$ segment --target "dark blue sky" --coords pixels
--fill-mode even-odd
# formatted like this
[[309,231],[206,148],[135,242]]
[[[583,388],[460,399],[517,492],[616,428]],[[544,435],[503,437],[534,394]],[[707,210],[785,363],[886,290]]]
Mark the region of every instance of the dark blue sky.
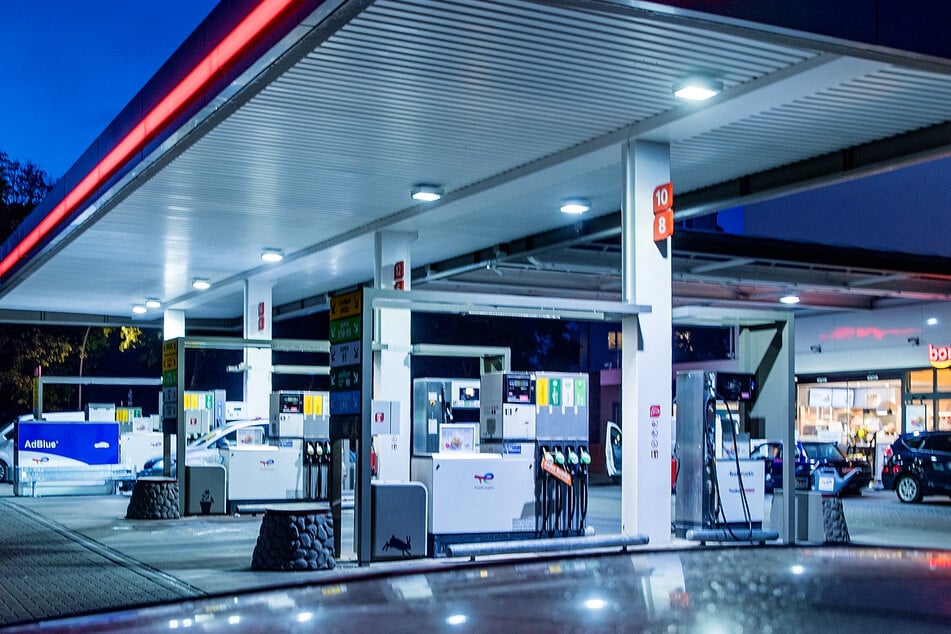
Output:
[[213,8],[218,0],[1,0],[0,5],[0,122],[0,149],[16,160],[34,162],[58,180]]

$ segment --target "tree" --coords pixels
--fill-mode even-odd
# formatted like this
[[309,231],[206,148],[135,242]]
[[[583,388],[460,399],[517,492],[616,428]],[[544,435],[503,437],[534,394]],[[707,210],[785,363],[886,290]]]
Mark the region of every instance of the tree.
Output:
[[47,173],[31,162],[22,163],[9,157],[6,153],[0,150],[0,237],[5,239],[45,197],[53,186],[52,179]]

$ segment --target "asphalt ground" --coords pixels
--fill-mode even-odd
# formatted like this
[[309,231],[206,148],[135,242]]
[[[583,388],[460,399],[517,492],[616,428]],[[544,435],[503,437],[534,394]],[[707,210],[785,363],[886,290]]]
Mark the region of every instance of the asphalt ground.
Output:
[[[377,563],[362,568],[351,562],[339,562],[335,571],[291,572],[251,571],[250,561],[261,523],[261,516],[194,516],[176,520],[125,520],[128,495],[105,496],[13,497],[11,485],[0,486],[0,626],[207,595],[326,580],[331,575],[365,574],[368,570],[410,570],[457,564],[458,560],[448,559]],[[933,497],[918,505],[901,505],[893,492],[866,490],[861,497],[844,499],[843,506],[851,540],[855,544],[951,549],[951,498]],[[620,486],[592,486],[587,523],[600,535],[620,532]],[[671,547],[698,546],[694,543],[674,539]]]

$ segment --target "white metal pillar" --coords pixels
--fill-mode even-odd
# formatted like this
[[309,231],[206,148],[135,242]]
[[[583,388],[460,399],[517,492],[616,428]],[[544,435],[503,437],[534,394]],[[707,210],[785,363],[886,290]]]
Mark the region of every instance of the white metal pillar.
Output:
[[[244,361],[246,368],[244,374],[244,391],[243,398],[249,417],[267,419],[269,415],[269,400],[272,387],[272,356],[270,348],[249,348],[244,350]],[[244,321],[243,334],[245,339],[254,340],[270,341],[272,337],[272,282],[268,279],[246,279],[244,287]]]
[[670,486],[672,427],[672,344],[670,239],[655,243],[653,239],[653,210],[652,199],[654,188],[670,181],[669,146],[665,144],[630,140],[621,147],[624,190],[622,210],[622,301],[630,304],[651,305],[651,313],[622,319],[622,394],[623,460],[621,519],[622,533],[646,535],[652,545],[669,545],[671,532]]
[[185,336],[185,314],[183,310],[165,309],[163,315],[163,339],[167,341],[173,339]]
[[[411,412],[410,408],[411,388],[410,356],[411,340],[411,311],[403,309],[378,309],[374,315],[374,335],[373,340],[380,343],[380,349],[373,352],[373,399],[400,402],[400,433],[375,437],[375,447],[379,461],[379,479],[384,480],[410,480]],[[374,288],[387,289],[401,288],[407,291],[411,290],[411,244],[416,238],[416,233],[392,232],[377,232],[375,236]]]

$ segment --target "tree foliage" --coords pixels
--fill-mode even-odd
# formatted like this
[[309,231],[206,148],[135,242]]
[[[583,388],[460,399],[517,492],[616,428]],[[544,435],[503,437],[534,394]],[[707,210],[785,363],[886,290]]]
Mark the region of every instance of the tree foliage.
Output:
[[7,237],[45,197],[53,185],[52,179],[47,173],[31,162],[21,163],[0,150],[0,236]]

